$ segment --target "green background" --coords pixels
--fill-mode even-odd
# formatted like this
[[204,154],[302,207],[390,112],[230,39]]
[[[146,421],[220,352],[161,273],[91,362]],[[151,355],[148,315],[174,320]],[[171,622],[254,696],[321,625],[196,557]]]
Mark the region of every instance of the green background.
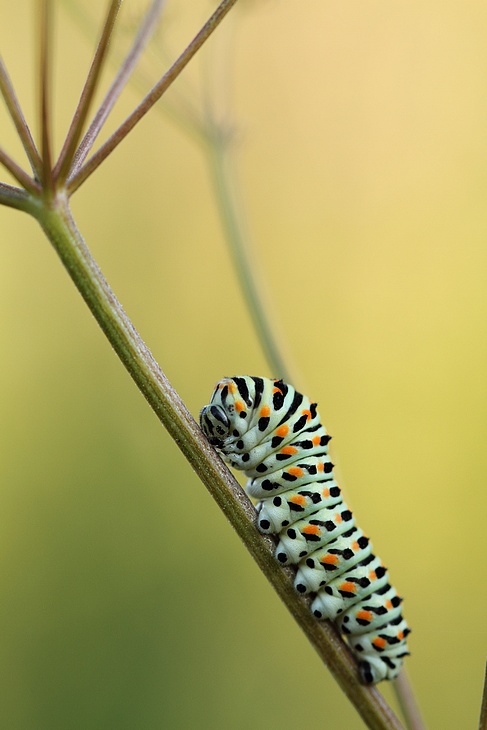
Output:
[[[430,728],[474,728],[477,722],[486,654],[485,507],[486,447],[487,94],[486,7],[484,1],[418,0],[315,0],[259,3],[246,0],[179,84],[200,103],[210,73],[217,110],[235,126],[241,183],[256,262],[278,330],[305,391],[319,403],[324,423],[333,435],[332,454],[346,496],[405,599],[405,614],[413,630],[407,667]],[[364,727],[121,366],[35,223],[19,212],[0,208],[0,430],[0,725],[9,730],[205,728],[291,728],[307,726],[353,730]],[[179,126],[156,112],[150,115],[72,200],[75,217],[99,264],[158,361],[195,416],[222,375],[271,375],[255,337],[226,250],[203,151]],[[0,48],[29,119],[37,130],[35,3],[0,1]],[[61,8],[56,19],[56,140],[59,147],[90,62],[92,44]],[[216,3],[171,0],[160,40],[171,58],[189,40]],[[4,109],[0,116],[0,144],[23,160]],[[220,64],[232,72],[233,102],[229,104],[219,82]],[[128,88],[109,128],[138,101],[138,93]],[[142,4],[127,2],[125,24],[136,18]],[[99,2],[89,3],[100,23]]]

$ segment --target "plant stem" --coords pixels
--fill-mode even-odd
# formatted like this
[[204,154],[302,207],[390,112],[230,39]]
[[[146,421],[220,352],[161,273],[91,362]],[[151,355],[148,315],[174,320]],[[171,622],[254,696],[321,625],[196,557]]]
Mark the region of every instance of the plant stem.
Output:
[[230,161],[228,153],[228,142],[221,130],[214,129],[214,133],[208,136],[208,143],[207,147],[214,190],[229,249],[246,304],[250,313],[259,341],[271,370],[271,376],[296,383],[296,378],[292,377],[288,366],[289,358],[284,356],[275,334],[277,327],[271,321],[269,314],[269,304],[264,301],[264,288],[258,280],[257,267],[251,262],[251,253],[247,244],[249,236],[245,234],[241,213],[241,207],[235,186],[235,176],[229,169]]
[[487,730],[487,663],[485,672],[483,693],[481,705],[481,710],[479,724],[479,730]]
[[31,196],[23,190],[0,182],[0,204],[20,210],[31,213],[33,208]]
[[34,194],[39,194],[40,188],[36,182],[0,147],[0,162],[11,174],[23,188]]
[[76,152],[70,172],[71,177],[79,170],[94,144],[111,110],[118,99],[144,49],[156,27],[165,4],[165,0],[153,0],[153,1],[141,23],[138,33],[129,52],[119,67],[115,77],[98,110],[80,144]]
[[71,216],[66,198],[59,195],[48,205],[39,201],[33,212],[88,306],[127,370],[158,417],[174,439],[221,508],[259,565],[331,671],[367,725],[372,730],[400,730],[402,726],[390,709],[377,689],[360,684],[355,661],[333,625],[316,621],[310,612],[307,603],[294,590],[291,578],[291,571],[282,569],[273,557],[274,541],[260,534],[254,523],[255,511],[250,501],[206,439],[165,376],[122,308],[90,253]]
[[425,730],[425,726],[421,716],[420,710],[415,698],[405,667],[403,666],[399,675],[393,682],[393,687],[399,704],[406,723],[407,730]]
[[69,180],[68,191],[70,195],[93,173],[104,160],[128,134],[133,128],[154,105],[177,77],[217,27],[233,6],[236,4],[237,0],[222,0],[219,6],[175,62],[138,106],[107,141],[89,160],[79,171],[76,175]]
[[54,170],[54,178],[59,185],[64,182],[70,170],[71,164],[85,124],[95,92],[97,88],[107,55],[110,40],[122,0],[111,0],[99,42],[77,107],[59,157]]
[[24,116],[5,66],[2,59],[0,57],[0,90],[12,119],[29,161],[33,172],[38,179],[41,177],[42,165],[39,154],[37,150],[30,131]]
[[52,0],[41,0],[40,6],[39,33],[40,44],[39,51],[39,77],[41,124],[41,143],[42,179],[46,193],[50,193],[53,187],[52,172],[51,133],[50,102],[50,54],[52,46]]

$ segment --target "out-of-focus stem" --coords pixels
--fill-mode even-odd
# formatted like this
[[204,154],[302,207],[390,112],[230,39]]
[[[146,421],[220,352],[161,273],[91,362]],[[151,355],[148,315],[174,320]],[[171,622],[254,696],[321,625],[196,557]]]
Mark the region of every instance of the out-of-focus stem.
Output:
[[209,137],[207,149],[216,198],[230,251],[240,285],[260,343],[270,367],[272,376],[282,378],[289,382],[296,382],[289,369],[289,357],[285,357],[276,337],[276,323],[269,320],[270,308],[263,295],[263,287],[260,283],[255,263],[251,261],[251,254],[248,244],[249,236],[245,233],[241,212],[242,208],[235,186],[235,173],[229,169],[231,162],[229,158],[227,142],[221,132]]
[[393,688],[395,692],[398,703],[400,706],[408,730],[427,730],[421,716],[420,710],[413,692],[411,684],[406,672],[405,666],[403,667],[399,675],[393,683]]

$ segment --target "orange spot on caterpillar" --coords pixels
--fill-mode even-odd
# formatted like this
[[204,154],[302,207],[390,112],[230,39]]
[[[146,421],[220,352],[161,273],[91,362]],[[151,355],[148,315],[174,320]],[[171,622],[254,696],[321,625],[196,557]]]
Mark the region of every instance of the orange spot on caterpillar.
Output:
[[289,430],[289,426],[284,424],[277,429],[276,430],[275,434],[279,437],[283,438],[288,434]]
[[323,556],[320,560],[321,563],[331,565],[336,565],[340,562],[338,556],[334,555],[326,554],[328,555]]
[[312,441],[315,446],[319,446],[321,441],[321,437],[319,436],[315,436],[312,440]]
[[375,571],[371,571],[369,574],[369,578],[371,581],[375,581],[377,578],[376,572]]
[[241,401],[236,401],[235,403],[235,407],[237,411],[239,413],[245,410],[245,406],[243,402]]
[[290,446],[286,446],[279,452],[282,454],[289,455],[293,455],[298,453],[298,449],[294,447]]
[[317,469],[319,472],[323,472],[324,470],[324,465],[321,461],[317,466]]
[[304,472],[302,471],[304,470],[299,467],[293,467],[288,470],[288,472],[289,474],[296,477],[302,477]]
[[373,620],[373,616],[372,612],[365,610],[361,610],[357,612],[356,616],[357,620],[360,620],[370,622]]
[[380,637],[375,637],[371,642],[376,648],[380,649],[384,649],[386,646],[386,640]]
[[340,514],[338,513],[336,513],[335,516],[335,520],[339,525],[342,521],[342,518]]
[[306,409],[303,409],[302,414],[302,415],[306,415],[308,421],[309,420],[311,419],[311,414],[310,410]]
[[328,488],[324,488],[326,489],[323,489],[322,494],[323,497],[328,498],[330,496],[330,492]]
[[357,541],[354,541],[351,546],[351,549],[355,552],[357,552],[359,549],[359,545]]
[[312,535],[319,535],[320,533],[320,529],[318,526],[314,525],[308,525],[304,527],[303,527],[301,531],[303,534]]
[[262,407],[260,411],[260,417],[266,418],[270,416],[270,407],[267,405],[266,405]]
[[404,638],[404,634],[403,631],[399,631],[401,632],[398,632],[397,637],[400,641],[401,640]]
[[339,590],[344,592],[355,593],[356,593],[356,587],[354,583],[348,581],[343,583],[339,586]]
[[392,607],[392,602],[389,600],[387,600],[385,605],[387,609],[391,609]]
[[304,506],[306,502],[306,498],[304,496],[300,495],[293,495],[288,501],[294,504]]

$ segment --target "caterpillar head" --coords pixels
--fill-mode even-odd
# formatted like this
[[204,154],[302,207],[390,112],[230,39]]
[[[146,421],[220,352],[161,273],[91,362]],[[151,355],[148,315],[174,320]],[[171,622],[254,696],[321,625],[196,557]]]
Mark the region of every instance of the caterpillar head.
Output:
[[225,447],[229,440],[240,438],[249,428],[250,415],[254,404],[254,394],[248,390],[250,384],[252,392],[255,388],[252,378],[238,376],[233,378],[225,378],[219,382],[215,388],[209,405],[205,406],[200,413],[200,426],[212,445],[221,449]]
[[202,430],[205,434],[212,445],[221,448],[225,440],[228,436],[230,432],[230,422],[224,408],[220,405],[214,405],[210,404],[202,408],[200,415],[200,425]]

